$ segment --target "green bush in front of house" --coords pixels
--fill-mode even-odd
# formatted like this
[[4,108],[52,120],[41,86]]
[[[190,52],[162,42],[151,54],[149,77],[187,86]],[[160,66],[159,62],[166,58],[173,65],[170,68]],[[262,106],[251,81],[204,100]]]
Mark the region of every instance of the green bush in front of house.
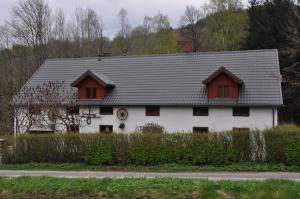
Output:
[[98,143],[92,144],[92,145],[88,147],[84,155],[84,161],[89,164],[92,165],[108,165],[112,163],[113,155],[113,149],[111,144],[110,143],[100,142]]
[[291,165],[295,165],[300,166],[300,137],[294,137],[296,138],[292,138],[288,139],[285,145],[284,151],[286,158],[287,161],[286,162]]
[[196,137],[194,141],[194,154],[193,163],[197,165],[206,165],[204,164],[216,165],[227,164],[234,161],[234,149],[232,143],[232,134],[227,132],[225,132],[220,134],[218,133],[214,133],[207,136],[205,135],[200,137]]
[[[40,162],[53,163],[84,162],[94,165],[150,165],[171,164],[208,165],[222,165],[242,162],[273,163],[281,163],[293,165],[299,165],[300,144],[299,143],[300,131],[295,130],[287,131],[272,129],[271,130],[261,131],[207,133],[142,133],[122,134],[118,133],[108,134],[60,134],[38,135],[23,135],[17,136],[15,148],[11,147],[5,147],[3,159],[5,163],[19,163]],[[8,141],[8,145],[13,146],[13,139]]]

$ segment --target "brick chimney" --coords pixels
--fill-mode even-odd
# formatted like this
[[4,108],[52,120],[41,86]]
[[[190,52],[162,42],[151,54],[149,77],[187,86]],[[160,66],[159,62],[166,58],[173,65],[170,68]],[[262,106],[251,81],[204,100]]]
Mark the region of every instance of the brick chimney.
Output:
[[192,41],[188,39],[185,39],[184,42],[184,52],[187,53],[191,53],[192,51]]

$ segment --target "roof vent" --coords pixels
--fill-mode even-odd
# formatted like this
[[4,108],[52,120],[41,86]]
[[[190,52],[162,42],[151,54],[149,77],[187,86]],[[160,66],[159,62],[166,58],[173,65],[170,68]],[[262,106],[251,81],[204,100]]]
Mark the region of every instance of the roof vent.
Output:
[[100,53],[98,56],[98,61],[101,61],[102,59]]

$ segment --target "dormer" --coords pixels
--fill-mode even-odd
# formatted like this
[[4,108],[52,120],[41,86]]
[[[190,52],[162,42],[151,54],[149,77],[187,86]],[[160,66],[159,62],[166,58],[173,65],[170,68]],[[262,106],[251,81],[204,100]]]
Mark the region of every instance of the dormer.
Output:
[[71,85],[73,87],[77,87],[78,89],[79,99],[103,99],[107,94],[107,92],[115,87],[114,82],[108,77],[102,74],[93,72],[93,71],[88,70],[84,73],[74,81]]
[[243,83],[243,81],[224,67],[223,66],[213,73],[206,79],[203,82],[206,86],[208,90],[208,98],[238,98],[239,96],[239,90]]

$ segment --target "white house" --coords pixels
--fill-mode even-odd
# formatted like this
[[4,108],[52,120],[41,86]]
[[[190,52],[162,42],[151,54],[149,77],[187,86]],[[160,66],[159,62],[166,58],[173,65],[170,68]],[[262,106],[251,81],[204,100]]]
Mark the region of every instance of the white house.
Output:
[[[86,124],[79,126],[73,126],[68,129],[84,132],[133,132],[148,123],[155,123],[163,126],[167,132],[183,132],[200,131],[198,132],[232,130],[233,128],[262,129],[273,127],[277,125],[278,106],[282,106],[281,78],[277,50],[254,50],[250,51],[215,52],[159,55],[109,57],[82,58],[48,59],[27,82],[24,87],[35,87],[49,81],[64,81],[65,86],[69,88],[73,87],[78,93],[79,99],[77,103],[78,108],[73,114],[87,115]],[[48,129],[39,129],[33,126],[29,131],[42,131]]]

